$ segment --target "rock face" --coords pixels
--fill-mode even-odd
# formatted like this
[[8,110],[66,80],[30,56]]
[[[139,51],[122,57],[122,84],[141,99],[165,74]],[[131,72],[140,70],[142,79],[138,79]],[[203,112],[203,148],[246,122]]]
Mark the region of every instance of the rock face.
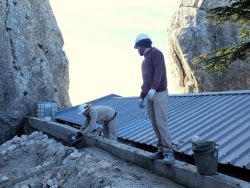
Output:
[[68,94],[69,80],[68,65],[68,61],[63,49],[63,39],[54,17],[48,0],[39,0],[35,1],[27,0],[18,1],[14,0],[0,0],[0,81],[0,144],[17,134],[18,130],[22,123],[24,115],[33,115],[36,102],[47,101],[56,101],[60,108],[71,106]]
[[170,47],[170,58],[169,75],[173,80],[174,87],[173,91],[178,93],[212,91],[237,90],[243,90],[250,89],[250,6],[248,0],[182,0],[181,5],[173,17],[171,24],[168,30]]

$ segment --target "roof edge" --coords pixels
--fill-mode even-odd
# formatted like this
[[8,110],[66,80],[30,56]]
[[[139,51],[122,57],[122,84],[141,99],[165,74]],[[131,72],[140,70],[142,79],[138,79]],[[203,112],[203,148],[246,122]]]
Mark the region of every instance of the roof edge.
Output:
[[88,103],[96,102],[100,100],[111,98],[118,97],[122,97],[120,95],[114,94],[111,94],[98,98],[95,99],[87,102]]
[[[233,91],[226,91],[210,92],[202,92],[194,93],[178,94],[171,94],[170,92],[169,96],[172,97],[182,97],[199,96],[203,96],[220,95],[235,95],[250,94],[250,90],[235,90]],[[114,98],[125,99],[135,99],[140,97],[138,96],[114,96]]]
[[211,92],[201,92],[195,93],[179,94],[169,94],[169,96],[174,97],[183,97],[198,96],[204,96],[219,95],[235,95],[250,94],[250,90],[236,90],[232,91],[227,91]]

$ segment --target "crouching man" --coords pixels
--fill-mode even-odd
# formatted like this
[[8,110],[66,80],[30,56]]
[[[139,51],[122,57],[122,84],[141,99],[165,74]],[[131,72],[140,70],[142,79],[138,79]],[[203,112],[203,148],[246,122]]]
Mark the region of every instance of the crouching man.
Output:
[[81,133],[84,134],[88,133],[94,130],[96,126],[96,123],[104,125],[103,126],[103,136],[112,140],[117,140],[117,122],[116,111],[112,108],[108,106],[93,106],[90,104],[82,104],[79,106],[79,110],[78,114],[83,114],[86,118],[86,120],[81,127],[80,130]]

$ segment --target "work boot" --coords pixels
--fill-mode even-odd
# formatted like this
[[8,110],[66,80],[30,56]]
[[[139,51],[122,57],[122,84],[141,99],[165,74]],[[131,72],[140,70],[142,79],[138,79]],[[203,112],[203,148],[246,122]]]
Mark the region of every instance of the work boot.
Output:
[[169,153],[165,155],[163,159],[163,161],[169,164],[171,164],[175,163],[175,159],[173,153]]
[[158,151],[148,156],[150,158],[148,159],[154,160],[159,159],[163,159],[164,155],[163,157],[163,152],[162,151]]

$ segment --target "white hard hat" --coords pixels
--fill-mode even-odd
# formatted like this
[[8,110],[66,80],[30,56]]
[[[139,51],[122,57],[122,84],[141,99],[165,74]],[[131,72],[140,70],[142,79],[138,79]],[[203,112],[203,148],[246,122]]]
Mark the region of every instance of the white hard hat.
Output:
[[147,39],[152,43],[150,37],[146,34],[140,33],[142,34],[138,34],[135,40],[135,43],[134,48],[138,48],[138,46],[137,46],[140,41]]
[[78,110],[78,114],[82,114],[88,109],[89,105],[85,103],[84,103],[80,105],[79,104]]
[[150,37],[146,34],[141,33],[143,34],[138,34],[136,38],[135,43],[136,43],[142,40],[146,39],[150,39]]

